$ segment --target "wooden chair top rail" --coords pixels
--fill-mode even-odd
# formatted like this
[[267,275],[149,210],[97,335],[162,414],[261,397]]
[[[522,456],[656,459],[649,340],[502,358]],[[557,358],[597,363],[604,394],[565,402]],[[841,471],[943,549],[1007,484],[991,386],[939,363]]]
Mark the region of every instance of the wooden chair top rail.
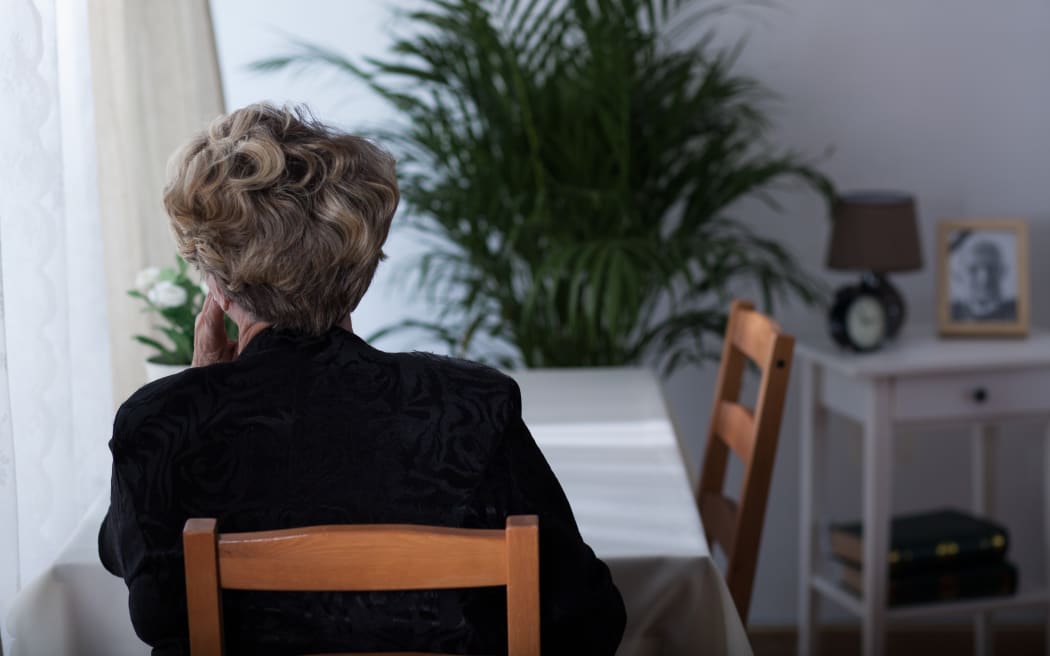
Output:
[[[391,533],[398,534],[415,533],[439,538],[445,536],[456,538],[479,538],[485,540],[495,537],[502,541],[504,533],[504,529],[469,529],[409,524],[348,524],[346,525],[321,525],[266,531],[244,532],[227,532],[218,534],[220,543],[236,547],[253,543],[302,538],[306,536],[325,535],[327,539],[351,542],[363,540],[370,542],[375,541],[367,536],[383,536],[379,539],[388,539]],[[202,521],[191,518],[191,522]]]
[[[225,533],[218,535],[217,549],[221,564],[218,574],[220,586],[225,589],[307,591],[367,591],[437,589],[507,585],[508,575],[506,543],[511,532],[536,529],[536,517],[511,517],[506,530],[445,528],[410,525],[357,525],[319,526],[247,533]],[[186,534],[215,532],[214,520],[190,519],[186,527]],[[366,569],[359,566],[362,562],[370,563]]]
[[771,350],[777,339],[786,337],[778,323],[767,316],[747,306],[742,306],[737,312],[732,328],[731,343],[752,361],[764,366],[771,356]]

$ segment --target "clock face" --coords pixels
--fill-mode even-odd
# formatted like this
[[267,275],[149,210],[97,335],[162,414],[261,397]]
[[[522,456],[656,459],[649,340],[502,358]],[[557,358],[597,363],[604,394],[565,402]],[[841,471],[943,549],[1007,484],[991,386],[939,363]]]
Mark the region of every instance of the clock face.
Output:
[[887,324],[885,311],[879,300],[874,296],[863,294],[854,299],[847,310],[845,319],[846,329],[849,337],[856,347],[863,349],[871,349],[876,347],[884,340]]

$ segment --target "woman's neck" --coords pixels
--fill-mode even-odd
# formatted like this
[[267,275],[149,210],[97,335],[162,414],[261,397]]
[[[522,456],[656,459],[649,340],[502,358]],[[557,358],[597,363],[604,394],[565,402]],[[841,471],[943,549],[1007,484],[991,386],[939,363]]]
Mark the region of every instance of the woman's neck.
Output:
[[[269,322],[261,321],[245,315],[241,313],[240,322],[235,318],[234,320],[238,327],[238,335],[237,354],[239,355],[251,340],[259,333],[271,325]],[[336,325],[348,332],[353,332],[351,318],[349,315]]]
[[250,341],[260,332],[271,325],[269,322],[251,320],[243,323],[239,322],[235,322],[238,326],[237,355],[241,353]]

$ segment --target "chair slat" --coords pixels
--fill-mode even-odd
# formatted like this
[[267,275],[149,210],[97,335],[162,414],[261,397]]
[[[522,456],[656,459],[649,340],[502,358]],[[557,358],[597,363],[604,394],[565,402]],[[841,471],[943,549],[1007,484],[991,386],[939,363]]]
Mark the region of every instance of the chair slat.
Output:
[[362,591],[436,589],[505,585],[507,578],[504,531],[481,529],[447,529],[409,525],[347,526],[324,526],[243,534],[229,533],[221,535],[218,545],[221,560],[220,581],[223,588],[247,590],[328,591]]
[[755,442],[755,421],[752,412],[738,403],[722,400],[718,405],[717,435],[725,442],[742,461],[746,463],[751,461]]
[[750,310],[741,310],[733,325],[733,333],[731,338],[732,344],[755,363],[763,367],[769,358],[773,343],[780,332],[779,326],[766,316],[756,311]]

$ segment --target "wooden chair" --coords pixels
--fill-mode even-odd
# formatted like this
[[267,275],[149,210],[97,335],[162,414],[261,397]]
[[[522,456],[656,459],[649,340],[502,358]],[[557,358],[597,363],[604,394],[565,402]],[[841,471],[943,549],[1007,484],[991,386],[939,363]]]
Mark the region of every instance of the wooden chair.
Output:
[[540,650],[538,520],[535,515],[508,516],[505,530],[461,529],[407,525],[365,525],[321,526],[261,532],[216,534],[216,519],[196,518],[187,520],[183,534],[191,656],[222,656],[224,647],[221,611],[221,589],[303,591],[369,591],[435,589],[505,586],[507,595],[509,656],[539,656]]
[[[713,547],[719,543],[727,556],[726,581],[741,620],[746,624],[777,443],[793,353],[794,339],[781,331],[777,323],[755,310],[750,302],[735,300],[732,305],[726,331],[697,499],[708,542]],[[739,402],[741,385],[747,359],[762,371],[755,407],[752,411]],[[724,495],[723,490],[730,449],[744,464],[743,486],[737,502]]]

